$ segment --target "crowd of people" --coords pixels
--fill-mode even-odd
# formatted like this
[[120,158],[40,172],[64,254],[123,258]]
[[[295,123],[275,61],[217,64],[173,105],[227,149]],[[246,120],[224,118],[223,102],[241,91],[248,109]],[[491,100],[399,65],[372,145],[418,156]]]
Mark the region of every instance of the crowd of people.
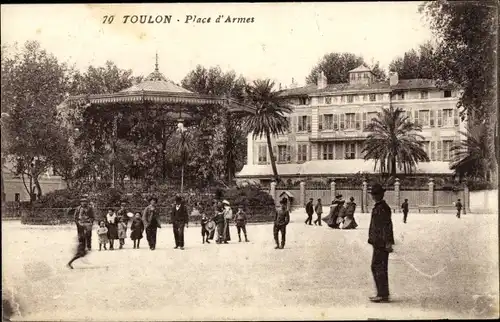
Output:
[[[312,225],[312,224],[321,226],[323,220],[331,229],[355,229],[358,225],[355,220],[354,215],[356,208],[356,204],[353,197],[350,197],[350,201],[346,203],[341,194],[338,194],[332,202],[330,208],[330,212],[326,217],[322,218],[323,206],[320,198],[317,200],[317,204],[313,206],[313,198],[310,198],[305,207],[307,216],[305,223],[307,225]],[[315,212],[317,215],[317,219],[312,222],[312,218]]]

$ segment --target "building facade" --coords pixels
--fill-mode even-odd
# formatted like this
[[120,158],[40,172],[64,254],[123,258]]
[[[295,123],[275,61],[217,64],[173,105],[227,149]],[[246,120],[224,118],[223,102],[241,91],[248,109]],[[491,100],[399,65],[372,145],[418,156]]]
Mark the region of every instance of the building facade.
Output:
[[[290,127],[288,134],[273,138],[273,149],[277,162],[278,172],[281,177],[328,177],[343,176],[361,172],[378,173],[373,161],[364,161],[362,151],[364,141],[368,135],[366,127],[382,108],[394,107],[403,109],[411,121],[422,125],[425,149],[431,161],[418,164],[415,173],[445,175],[452,173],[449,168],[450,150],[454,142],[460,140],[460,131],[465,131],[464,123],[460,119],[456,105],[458,101],[459,90],[451,88],[438,88],[435,81],[428,79],[419,79],[399,80],[397,73],[392,73],[388,81],[377,81],[371,70],[363,65],[349,72],[349,83],[337,84],[327,84],[326,77],[321,73],[316,84],[282,90],[281,96],[289,102],[293,108],[293,113],[289,115]],[[250,133],[247,139],[247,163],[237,177],[241,180],[266,180],[272,178],[272,169],[270,165],[270,157],[265,137],[254,139]]]

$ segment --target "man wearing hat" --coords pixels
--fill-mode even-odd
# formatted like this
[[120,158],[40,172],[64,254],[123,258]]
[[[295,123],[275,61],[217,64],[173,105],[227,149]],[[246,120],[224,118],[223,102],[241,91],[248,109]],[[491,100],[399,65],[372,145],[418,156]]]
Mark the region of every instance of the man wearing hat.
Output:
[[306,205],[305,209],[308,217],[305,222],[306,225],[312,225],[312,217],[314,213],[313,198],[310,198],[308,203]]
[[180,248],[182,251],[184,248],[184,227],[188,225],[188,212],[185,205],[182,201],[182,197],[178,195],[175,199],[175,204],[172,209],[171,215],[171,219],[173,226],[173,230],[175,241],[175,249]]
[[159,211],[156,206],[158,199],[155,197],[151,197],[149,201],[151,203],[144,209],[142,218],[144,225],[147,239],[149,246],[151,250],[155,250],[156,244],[157,233],[157,229],[161,227],[159,220]]
[[74,218],[77,227],[78,241],[78,245],[76,253],[74,257],[67,264],[69,268],[73,269],[72,264],[76,259],[83,257],[87,254],[86,247],[89,251],[91,249],[92,227],[95,217],[93,208],[89,207],[88,200],[85,196],[80,201],[80,205],[75,209]]
[[[289,212],[287,209],[287,203],[285,199],[280,201],[281,206],[280,210],[276,211],[273,230],[274,237],[276,245],[275,249],[283,249],[285,244],[286,238],[286,227],[290,221],[290,217]],[[281,232],[281,242],[280,244],[279,237],[279,232]]]
[[383,198],[385,191],[381,185],[377,183],[371,187],[371,196],[375,203],[372,212],[369,230],[369,234],[368,243],[373,246],[373,252],[371,268],[377,290],[377,295],[369,299],[376,303],[389,301],[388,266],[389,253],[392,252],[392,245],[394,244],[393,229],[391,217],[391,209]]

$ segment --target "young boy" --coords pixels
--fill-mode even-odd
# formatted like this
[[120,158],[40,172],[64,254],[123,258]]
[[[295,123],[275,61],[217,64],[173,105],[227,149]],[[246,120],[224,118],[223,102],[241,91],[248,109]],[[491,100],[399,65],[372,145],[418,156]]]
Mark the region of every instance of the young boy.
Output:
[[108,230],[106,226],[104,221],[100,221],[99,224],[99,229],[98,227],[97,232],[99,239],[99,251],[101,251],[103,247],[105,251],[106,249],[107,251],[106,245],[108,242],[108,235],[107,237]]
[[238,208],[238,211],[235,218],[236,225],[239,239],[239,242],[241,242],[241,236],[240,232],[243,231],[245,238],[245,242],[249,242],[248,238],[247,237],[246,225],[247,219],[246,215],[243,210],[243,206],[240,205]]
[[457,218],[460,218],[461,214],[462,206],[461,201],[462,200],[458,199],[455,205],[457,210]]
[[[276,212],[273,229],[276,245],[275,249],[283,249],[285,244],[286,236],[286,227],[290,221],[290,217],[289,213],[287,209],[286,201],[281,200],[281,209]],[[281,232],[281,246],[279,240],[279,232]]]
[[204,244],[206,240],[206,243],[210,243],[209,241],[209,237],[210,233],[208,229],[207,230],[207,225],[209,221],[209,219],[206,215],[204,211],[201,216],[200,224],[201,224],[202,243]]

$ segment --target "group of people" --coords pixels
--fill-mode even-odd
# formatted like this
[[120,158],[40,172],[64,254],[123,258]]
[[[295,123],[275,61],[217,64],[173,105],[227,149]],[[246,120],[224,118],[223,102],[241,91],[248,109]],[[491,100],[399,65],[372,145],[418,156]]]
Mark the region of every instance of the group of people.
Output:
[[[354,215],[356,208],[356,204],[353,197],[350,197],[350,201],[346,203],[341,194],[338,194],[332,202],[329,213],[326,217],[322,218],[323,208],[321,199],[317,199],[317,204],[313,206],[313,198],[310,198],[305,208],[306,208],[307,218],[305,222],[306,225],[312,225],[312,224],[321,226],[323,220],[331,229],[355,229],[358,225],[354,219]],[[312,217],[316,211],[317,219],[312,222]]]
[[210,240],[215,240],[217,244],[227,244],[231,241],[230,230],[230,223],[234,220],[237,230],[239,241],[240,243],[242,241],[241,236],[241,231],[244,234],[245,242],[249,242],[247,235],[246,225],[247,223],[247,216],[242,206],[240,205],[236,214],[234,215],[231,207],[229,201],[223,200],[222,202],[218,201],[214,201],[213,216],[209,217],[206,213],[201,214],[201,222],[200,220],[202,239],[202,243],[210,243]]

